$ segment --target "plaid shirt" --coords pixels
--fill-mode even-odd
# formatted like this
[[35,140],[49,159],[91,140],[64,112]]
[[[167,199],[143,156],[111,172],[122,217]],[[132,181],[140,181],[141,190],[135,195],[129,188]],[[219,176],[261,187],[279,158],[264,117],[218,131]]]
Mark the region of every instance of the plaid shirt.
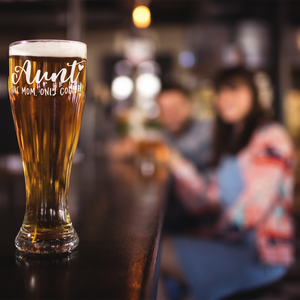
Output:
[[[248,145],[237,154],[237,160],[245,187],[230,207],[224,207],[224,211],[218,227],[220,232],[225,232],[229,228],[237,228],[240,235],[252,229],[256,232],[256,243],[259,256],[262,262],[273,265],[288,265],[294,261],[294,248],[292,243],[294,227],[291,214],[293,199],[293,179],[295,160],[294,151],[291,141],[283,128],[278,124],[272,123],[258,128],[253,135]],[[217,172],[213,173],[208,180],[204,179],[191,164],[185,162],[181,167],[173,170],[176,179],[178,192],[186,208],[192,213],[196,214],[201,211],[204,203],[221,203],[222,196],[218,180]]]

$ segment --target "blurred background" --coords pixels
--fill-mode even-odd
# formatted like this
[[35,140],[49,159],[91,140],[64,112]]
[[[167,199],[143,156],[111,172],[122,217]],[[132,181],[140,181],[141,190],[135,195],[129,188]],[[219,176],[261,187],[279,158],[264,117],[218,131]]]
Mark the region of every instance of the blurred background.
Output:
[[[11,173],[23,174],[21,160],[7,90],[8,64],[8,52],[9,44],[15,41],[33,39],[66,39],[83,41],[88,45],[87,74],[87,93],[77,153],[73,163],[87,157],[102,157],[107,155],[107,151],[117,152],[116,147],[107,147],[114,141],[123,141],[121,145],[124,152],[133,153],[131,144],[127,138],[137,141],[151,140],[147,151],[140,142],[138,152],[140,156],[146,156],[152,151],[149,147],[159,148],[155,142],[159,140],[160,125],[158,121],[160,111],[155,99],[162,89],[174,82],[180,84],[190,95],[193,101],[193,113],[195,118],[202,120],[214,120],[213,103],[214,96],[213,79],[220,69],[243,64],[254,73],[261,103],[273,112],[276,119],[286,126],[298,150],[300,142],[300,1],[278,1],[170,0],[0,0],[0,169],[9,169]],[[22,190],[19,201],[24,204],[24,177],[17,177],[18,182],[11,185],[10,191],[18,196],[19,190],[14,186],[20,186]],[[6,182],[4,174],[0,186],[0,207],[4,207],[8,201]],[[297,175],[295,203],[296,215],[300,215],[300,183]],[[153,165],[145,163],[140,169],[145,176],[153,174]],[[162,146],[155,159],[163,162],[167,154]],[[71,197],[76,198],[76,190],[70,190]]]
[[193,113],[197,119],[213,119],[212,101],[214,94],[212,79],[221,68],[243,64],[255,72],[261,100],[265,107],[272,109],[277,119],[285,124],[298,147],[300,140],[300,43],[300,1],[235,1],[207,0],[203,1],[177,0],[42,0],[0,0],[0,133],[1,139],[0,154],[19,153],[10,107],[7,90],[8,62],[8,45],[15,41],[27,39],[67,39],[84,41],[88,47],[87,95],[79,143],[79,148],[82,152],[94,155],[102,155],[108,140],[128,135],[138,140],[150,134],[148,129],[160,127],[156,121],[160,111],[154,99],[163,86],[175,81],[188,90],[194,101]]

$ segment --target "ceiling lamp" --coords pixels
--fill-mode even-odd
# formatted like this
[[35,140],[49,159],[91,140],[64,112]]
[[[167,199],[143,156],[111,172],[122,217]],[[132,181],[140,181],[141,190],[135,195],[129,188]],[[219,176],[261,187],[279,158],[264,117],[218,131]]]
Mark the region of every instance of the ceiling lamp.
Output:
[[141,28],[145,28],[149,26],[151,22],[151,14],[149,8],[145,6],[137,6],[132,13],[133,21],[136,27]]

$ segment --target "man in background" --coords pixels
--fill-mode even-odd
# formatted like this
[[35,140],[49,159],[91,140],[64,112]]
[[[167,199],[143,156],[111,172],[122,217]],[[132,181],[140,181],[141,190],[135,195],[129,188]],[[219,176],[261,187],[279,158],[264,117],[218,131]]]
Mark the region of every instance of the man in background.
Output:
[[[165,141],[171,149],[177,151],[194,165],[201,173],[205,174],[209,166],[212,143],[212,122],[208,121],[195,119],[192,114],[193,106],[192,100],[187,92],[179,86],[174,85],[164,88],[158,96],[156,100],[160,110],[160,121],[164,128],[164,135]],[[210,213],[204,215],[200,218],[196,218],[190,215],[186,212],[178,199],[174,186],[173,180],[171,177],[168,193],[168,204],[164,224],[164,231],[169,232],[176,233],[210,223],[213,219]]]
[[166,143],[172,148],[178,151],[183,156],[190,161],[201,171],[205,171],[207,168],[210,160],[210,156],[212,132],[212,123],[209,121],[195,119],[192,115],[193,103],[187,92],[179,86],[171,86],[166,88],[158,95],[156,100],[160,110],[160,121],[164,128],[164,135]]

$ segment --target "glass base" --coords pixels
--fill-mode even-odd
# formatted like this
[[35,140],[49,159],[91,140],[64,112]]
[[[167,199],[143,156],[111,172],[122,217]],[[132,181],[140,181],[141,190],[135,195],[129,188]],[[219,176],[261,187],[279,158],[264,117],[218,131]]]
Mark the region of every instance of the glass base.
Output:
[[73,227],[65,232],[58,234],[37,234],[33,240],[33,233],[28,231],[22,226],[15,240],[15,245],[18,250],[26,253],[37,254],[58,254],[70,252],[78,246],[79,242],[79,238],[74,228]]

